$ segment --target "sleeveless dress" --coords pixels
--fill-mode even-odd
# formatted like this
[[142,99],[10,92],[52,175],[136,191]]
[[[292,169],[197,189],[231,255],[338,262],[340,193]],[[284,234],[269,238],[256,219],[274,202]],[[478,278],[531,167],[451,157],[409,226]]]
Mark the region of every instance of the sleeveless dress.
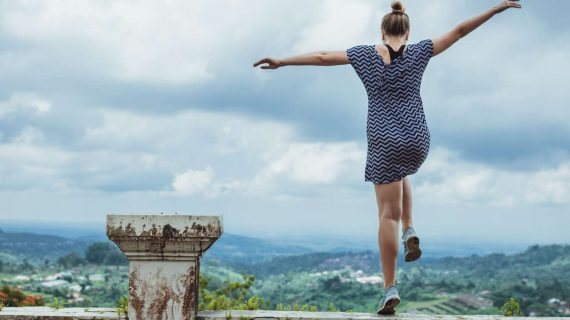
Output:
[[430,132],[427,125],[420,94],[420,90],[423,73],[433,53],[433,43],[431,39],[426,39],[414,44],[408,44],[402,54],[393,59],[390,64],[385,64],[373,45],[357,45],[346,50],[349,61],[365,87],[368,96],[367,133],[367,156],[364,179],[377,184],[383,184],[400,180],[409,175],[416,173],[427,157],[430,146]]

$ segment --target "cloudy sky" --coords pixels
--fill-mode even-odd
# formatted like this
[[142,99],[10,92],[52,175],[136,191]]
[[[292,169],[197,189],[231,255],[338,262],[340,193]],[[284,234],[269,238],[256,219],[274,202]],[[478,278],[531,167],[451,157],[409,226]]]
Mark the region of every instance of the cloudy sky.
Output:
[[[390,1],[340,0],[289,1],[227,0],[190,1],[92,0],[14,1],[0,0],[0,219],[4,222],[25,221],[44,223],[101,225],[107,213],[154,213],[165,212],[223,215],[226,232],[269,238],[302,238],[307,235],[350,239],[375,239],[378,220],[372,183],[363,181],[366,152],[366,92],[351,66],[319,67],[296,66],[275,70],[254,69],[251,64],[265,56],[281,57],[319,50],[342,50],[360,44],[381,43],[379,28],[381,17],[388,11]],[[424,75],[422,95],[432,138],[430,154],[419,172],[411,176],[414,198],[414,225],[419,234],[428,238],[527,243],[570,242],[566,227],[570,224],[570,25],[566,22],[570,4],[567,0],[523,1],[523,10],[511,10],[497,16],[443,54],[431,60]],[[433,1],[408,0],[404,2],[412,21],[411,43],[441,35],[458,23],[494,5],[496,1],[441,0]]]

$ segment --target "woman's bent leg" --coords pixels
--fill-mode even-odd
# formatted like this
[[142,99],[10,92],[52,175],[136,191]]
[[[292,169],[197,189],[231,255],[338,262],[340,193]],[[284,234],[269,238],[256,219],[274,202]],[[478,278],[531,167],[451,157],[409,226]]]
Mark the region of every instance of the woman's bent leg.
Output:
[[384,276],[384,290],[391,285],[395,285],[395,276],[399,244],[399,223],[402,214],[403,180],[398,181],[386,184],[374,184],[378,208],[379,218],[378,241],[381,259],[382,269]]

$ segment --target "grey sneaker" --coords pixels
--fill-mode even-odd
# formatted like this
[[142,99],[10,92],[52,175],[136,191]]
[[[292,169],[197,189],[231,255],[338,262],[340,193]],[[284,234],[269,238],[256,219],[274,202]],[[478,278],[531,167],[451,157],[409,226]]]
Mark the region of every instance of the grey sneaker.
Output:
[[405,250],[404,257],[406,262],[414,261],[420,258],[422,252],[419,246],[419,238],[412,227],[408,227],[403,233],[402,237]]
[[385,315],[386,314],[395,314],[395,308],[400,302],[400,298],[396,286],[392,285],[387,288],[383,293],[380,301],[378,307],[377,313]]

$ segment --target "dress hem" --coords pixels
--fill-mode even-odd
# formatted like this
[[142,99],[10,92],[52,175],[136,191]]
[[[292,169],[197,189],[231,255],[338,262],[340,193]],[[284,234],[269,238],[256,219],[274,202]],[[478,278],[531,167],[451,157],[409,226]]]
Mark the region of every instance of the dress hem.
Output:
[[387,179],[383,179],[377,180],[379,179],[369,178],[365,177],[365,182],[369,181],[374,183],[375,184],[387,184],[392,182],[399,181],[406,177],[406,176],[415,174],[419,169],[420,168],[416,168],[406,173],[394,176],[391,177],[393,178]]

